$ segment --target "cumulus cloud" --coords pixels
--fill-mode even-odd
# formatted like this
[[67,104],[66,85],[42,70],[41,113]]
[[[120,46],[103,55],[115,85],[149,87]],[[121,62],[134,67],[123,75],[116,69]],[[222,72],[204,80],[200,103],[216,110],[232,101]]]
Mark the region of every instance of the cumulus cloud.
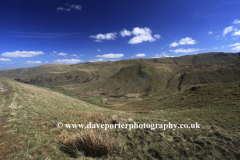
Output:
[[1,55],[4,57],[18,58],[20,57],[24,58],[29,57],[34,57],[39,55],[43,55],[45,53],[41,51],[16,51],[14,52],[6,52]]
[[55,51],[53,51],[53,53],[58,53]]
[[168,46],[172,47],[175,47],[181,45],[191,45],[196,44],[196,40],[191,39],[193,38],[185,37],[187,38],[183,38],[177,43],[178,42],[174,42]]
[[119,33],[123,36],[121,37],[129,36],[133,33],[132,32],[125,29],[122,29],[124,30]]
[[100,49],[98,49],[98,52],[100,52]]
[[67,56],[67,53],[66,53],[65,53],[62,52],[56,55],[60,56]]
[[6,58],[0,58],[0,61],[12,61],[10,59]]
[[152,37],[151,33],[153,32],[148,28],[147,27],[143,28],[142,28],[137,27],[133,29],[132,34],[136,36],[134,37],[131,39],[130,39],[128,43],[133,44],[142,43],[143,41],[147,41],[152,42],[156,40],[156,39]]
[[80,11],[82,8],[82,6],[80,5],[76,5],[72,4],[71,6],[70,4],[70,8]]
[[66,64],[76,64],[82,62],[83,62],[83,60],[75,59],[58,59],[54,61],[53,62],[53,63],[57,63]]
[[169,57],[173,57],[175,56],[170,56],[166,53],[168,52],[162,52],[162,54],[156,54],[154,55],[156,56],[151,58],[156,58]]
[[208,34],[211,35],[214,33],[211,31],[210,30]]
[[160,39],[161,37],[159,34],[155,34],[154,36],[156,39]]
[[197,43],[195,41],[197,40],[192,40],[191,38],[187,37],[186,38],[182,38],[179,42],[179,45],[192,45]]
[[108,58],[120,58],[124,56],[124,54],[117,54],[109,53],[111,54],[98,55],[95,57]]
[[240,46],[238,46],[236,47],[231,49],[231,50],[240,51]]
[[26,61],[25,64],[41,64],[43,62],[39,61]]
[[172,50],[168,50],[176,53],[182,52],[183,53],[187,53],[192,52],[199,51],[199,49],[191,48],[187,49],[179,48],[181,49]]
[[145,54],[143,53],[139,53],[134,56],[138,57],[145,57]]
[[83,8],[82,7],[81,5],[77,5],[73,4],[71,5],[67,3],[66,2],[65,7],[60,6],[62,7],[57,7],[56,10],[59,11],[68,11],[75,10],[79,11]]
[[240,20],[239,19],[235,19],[233,22],[233,24],[237,24],[240,23]]
[[169,45],[171,47],[175,47],[179,45],[177,42],[174,42]]
[[98,42],[102,42],[102,40],[115,40],[117,33],[108,33],[104,34],[97,34],[96,36],[92,35],[90,35],[90,39],[91,38],[97,39],[94,41]]
[[228,45],[229,47],[234,46],[240,46],[240,43],[236,43],[234,44]]
[[223,31],[223,36],[224,36],[230,32],[235,31],[237,31],[237,28],[232,27],[234,26],[228,26],[230,27],[226,27]]
[[236,43],[234,44],[228,45],[228,47],[235,47],[230,50],[240,51],[240,43]]
[[70,56],[77,56],[79,55],[73,54]]
[[236,32],[231,35],[233,36],[240,36],[240,30],[238,31],[236,31]]

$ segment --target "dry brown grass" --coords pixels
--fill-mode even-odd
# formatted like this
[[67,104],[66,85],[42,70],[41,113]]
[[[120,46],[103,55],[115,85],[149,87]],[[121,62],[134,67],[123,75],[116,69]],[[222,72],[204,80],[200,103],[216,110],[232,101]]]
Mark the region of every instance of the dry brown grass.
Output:
[[108,155],[119,150],[119,146],[118,141],[110,135],[108,131],[104,131],[100,129],[84,129],[79,132],[75,133],[70,133],[65,131],[64,130],[60,136],[59,134],[60,149],[74,157],[75,157],[78,151],[82,152],[87,156],[96,157],[100,157]]

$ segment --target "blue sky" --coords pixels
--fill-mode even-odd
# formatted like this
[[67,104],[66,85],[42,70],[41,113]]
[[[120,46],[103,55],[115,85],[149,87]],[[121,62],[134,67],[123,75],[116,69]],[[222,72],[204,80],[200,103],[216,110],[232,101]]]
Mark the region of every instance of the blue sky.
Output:
[[102,61],[110,61],[135,58],[144,58],[176,56],[209,52],[240,52],[240,0],[234,0],[148,0],[51,0],[0,0],[0,69],[7,69],[25,67],[29,67],[53,63],[74,64],[78,63]]

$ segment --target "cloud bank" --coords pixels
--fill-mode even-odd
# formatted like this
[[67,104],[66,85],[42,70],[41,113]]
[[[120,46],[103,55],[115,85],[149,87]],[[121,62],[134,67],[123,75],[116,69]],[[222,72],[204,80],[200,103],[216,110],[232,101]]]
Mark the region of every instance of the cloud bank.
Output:
[[124,54],[117,54],[109,53],[111,54],[98,55],[95,57],[106,58],[120,58],[124,56]]
[[16,51],[14,52],[6,52],[1,55],[4,57],[18,58],[20,57],[24,58],[29,57],[35,57],[39,55],[44,55],[44,52],[40,51]]
[[66,64],[76,64],[82,62],[83,62],[83,60],[75,59],[58,59],[54,61],[53,62],[53,63],[57,63]]

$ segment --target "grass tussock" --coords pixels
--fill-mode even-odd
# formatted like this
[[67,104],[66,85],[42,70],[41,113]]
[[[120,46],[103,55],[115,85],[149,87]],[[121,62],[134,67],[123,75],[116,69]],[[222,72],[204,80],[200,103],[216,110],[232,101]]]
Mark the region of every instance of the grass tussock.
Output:
[[76,157],[78,152],[82,152],[85,156],[98,157],[106,156],[118,151],[119,150],[119,146],[118,141],[117,141],[112,137],[110,135],[108,131],[104,131],[97,129],[84,129],[79,132],[75,133],[69,133],[65,131],[60,135],[59,134],[60,149],[65,152],[69,154],[70,154],[70,156]]

